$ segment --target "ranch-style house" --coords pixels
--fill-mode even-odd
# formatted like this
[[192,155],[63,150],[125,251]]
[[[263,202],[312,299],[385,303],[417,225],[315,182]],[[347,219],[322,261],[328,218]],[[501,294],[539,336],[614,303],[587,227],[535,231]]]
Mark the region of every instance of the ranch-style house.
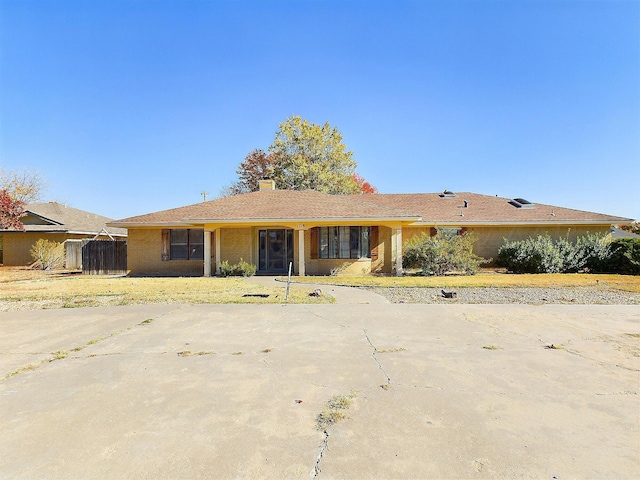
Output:
[[540,234],[575,237],[589,233],[608,233],[612,224],[628,224],[632,219],[547,205],[535,204],[521,198],[509,199],[471,193],[376,194],[332,195],[312,191],[276,190],[274,181],[263,180],[258,191],[109,222],[109,227],[126,228],[128,232],[128,268],[131,275],[184,276],[211,276],[220,273],[220,262],[238,263],[241,259],[257,266],[257,274],[285,274],[292,263],[294,275],[327,275],[335,271],[347,274],[365,274],[372,273],[402,275],[403,242],[424,232],[434,236],[437,229],[453,229],[459,232],[472,232],[478,240],[474,246],[475,253],[486,258],[494,258],[504,239],[517,240]]

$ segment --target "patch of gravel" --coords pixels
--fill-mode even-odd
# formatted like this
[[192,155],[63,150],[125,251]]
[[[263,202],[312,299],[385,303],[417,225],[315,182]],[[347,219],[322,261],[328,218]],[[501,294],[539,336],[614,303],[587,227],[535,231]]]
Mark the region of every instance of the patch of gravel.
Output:
[[404,303],[445,304],[449,303],[470,304],[589,304],[616,305],[640,305],[640,293],[629,292],[598,287],[544,288],[511,287],[497,288],[464,288],[446,289],[446,291],[456,291],[456,298],[444,298],[441,288],[392,287],[388,288],[370,287],[369,290],[383,296],[393,303]]

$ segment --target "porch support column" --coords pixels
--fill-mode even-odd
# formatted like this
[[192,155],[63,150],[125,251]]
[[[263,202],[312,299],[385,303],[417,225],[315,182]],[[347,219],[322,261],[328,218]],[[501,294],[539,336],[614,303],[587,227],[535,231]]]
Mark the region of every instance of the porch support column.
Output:
[[204,228],[204,277],[211,277],[211,231]]
[[216,271],[216,275],[220,275],[221,271],[220,269],[221,257],[221,228],[215,228],[215,257]]
[[298,234],[298,276],[305,276],[305,257],[304,238],[304,234],[306,230],[302,229],[297,230]]
[[402,227],[396,227],[395,238],[396,246],[395,250],[396,254],[396,276],[403,276],[403,266],[402,262],[403,258]]

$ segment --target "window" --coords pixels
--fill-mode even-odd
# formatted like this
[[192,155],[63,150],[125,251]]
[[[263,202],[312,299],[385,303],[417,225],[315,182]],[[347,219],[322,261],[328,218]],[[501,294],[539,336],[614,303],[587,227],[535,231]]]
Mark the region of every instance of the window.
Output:
[[172,229],[170,232],[170,260],[204,260],[204,229]]
[[328,259],[347,259],[370,258],[371,254],[370,249],[370,227],[344,226],[334,227],[319,227],[317,236],[318,240],[318,257]]

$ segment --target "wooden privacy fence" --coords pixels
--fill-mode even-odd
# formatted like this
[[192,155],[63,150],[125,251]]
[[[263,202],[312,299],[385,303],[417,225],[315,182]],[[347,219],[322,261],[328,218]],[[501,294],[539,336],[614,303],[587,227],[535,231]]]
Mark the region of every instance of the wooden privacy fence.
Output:
[[64,241],[66,253],[65,260],[65,268],[70,270],[81,269],[82,267],[82,249],[83,243],[86,243],[86,240],[78,239],[68,239]]
[[108,240],[90,240],[85,243],[82,248],[82,270],[83,274],[91,274],[95,275],[104,274],[127,274],[127,246],[126,241]]

